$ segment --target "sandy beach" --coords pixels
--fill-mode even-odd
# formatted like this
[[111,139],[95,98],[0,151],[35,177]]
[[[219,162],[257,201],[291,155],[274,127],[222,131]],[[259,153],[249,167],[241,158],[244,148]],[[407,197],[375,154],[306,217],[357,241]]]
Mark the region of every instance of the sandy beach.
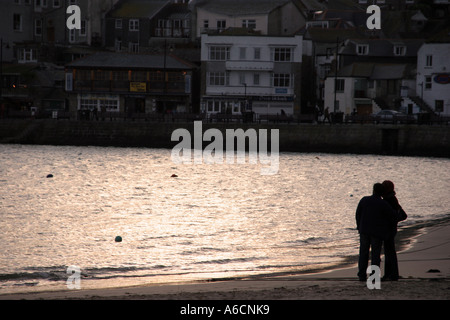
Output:
[[450,300],[450,223],[447,219],[440,222],[423,225],[412,234],[401,236],[408,245],[404,250],[399,251],[398,256],[401,279],[395,282],[381,281],[381,289],[369,289],[366,282],[359,282],[356,277],[357,270],[354,264],[343,268],[306,274],[274,275],[266,277],[177,284],[163,284],[131,287],[88,290],[72,290],[53,292],[46,292],[0,295],[0,300],[216,300],[370,300]]

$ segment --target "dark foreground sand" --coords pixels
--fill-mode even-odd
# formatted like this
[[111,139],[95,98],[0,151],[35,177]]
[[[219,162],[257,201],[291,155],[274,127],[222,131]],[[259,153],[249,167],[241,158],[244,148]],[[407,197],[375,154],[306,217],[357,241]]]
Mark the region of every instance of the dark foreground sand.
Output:
[[55,292],[26,293],[11,295],[0,295],[0,300],[36,300],[40,299],[49,300],[68,300],[72,299],[83,300],[106,299],[135,300],[274,300],[300,300],[304,299],[349,300],[450,300],[450,223],[447,219],[437,223],[420,228],[420,234],[415,236],[408,248],[398,254],[400,273],[403,278],[395,282],[381,282],[381,289],[369,289],[366,283],[356,280],[356,265],[340,269],[317,273],[275,276],[253,279],[227,280],[222,281],[155,285],[122,288],[87,290],[71,290]]

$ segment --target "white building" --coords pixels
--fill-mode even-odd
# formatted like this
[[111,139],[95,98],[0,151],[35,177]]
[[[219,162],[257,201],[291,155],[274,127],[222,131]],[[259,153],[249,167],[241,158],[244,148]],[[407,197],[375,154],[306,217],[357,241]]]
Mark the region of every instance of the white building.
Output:
[[416,91],[416,95],[422,99],[435,113],[443,115],[450,115],[450,61],[449,57],[450,53],[450,43],[427,43],[422,45],[418,52],[417,72]]
[[229,35],[220,35],[210,36],[204,33],[201,38],[202,84],[202,111],[209,113],[226,113],[237,114],[251,110],[257,114],[284,114],[291,115],[300,111],[300,88],[302,53],[302,36],[284,37],[276,37],[252,35],[233,36]]
[[229,0],[198,0],[192,2],[196,16],[195,32],[197,37],[200,37],[202,33],[213,31],[220,32],[229,28],[246,28],[258,31],[265,35],[292,35],[305,25],[306,20],[300,8],[291,0],[247,0],[243,1]]
[[[375,113],[383,109],[401,109],[402,97],[407,96],[409,92],[402,92],[408,87],[414,84],[413,73],[414,75],[414,65],[408,64],[396,64],[378,63],[360,62],[346,66],[339,70],[336,78],[333,71],[325,80],[325,92],[324,107],[328,107],[330,112],[342,112],[347,115],[355,112],[359,115],[363,115]],[[334,107],[336,103],[336,110]]]

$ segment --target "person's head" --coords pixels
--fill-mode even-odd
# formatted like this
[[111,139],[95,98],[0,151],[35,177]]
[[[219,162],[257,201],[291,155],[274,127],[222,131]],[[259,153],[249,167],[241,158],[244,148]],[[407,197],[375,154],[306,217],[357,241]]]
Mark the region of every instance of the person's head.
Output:
[[379,196],[381,197],[384,193],[384,188],[382,184],[380,183],[375,183],[373,186],[373,195]]
[[386,180],[382,182],[383,188],[384,186],[385,192],[386,194],[394,192],[394,185],[392,181]]

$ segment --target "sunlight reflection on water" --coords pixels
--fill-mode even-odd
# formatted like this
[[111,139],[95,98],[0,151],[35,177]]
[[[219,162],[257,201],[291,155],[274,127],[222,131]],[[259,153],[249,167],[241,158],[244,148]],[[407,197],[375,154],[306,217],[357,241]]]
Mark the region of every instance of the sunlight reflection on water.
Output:
[[[4,244],[0,258],[0,290],[16,290],[21,288],[63,285],[66,278],[65,268],[70,265],[80,266],[86,283],[94,287],[105,285],[106,280],[115,285],[254,274],[295,270],[339,261],[344,257],[355,254],[358,245],[354,222],[354,211],[360,198],[371,193],[372,183],[387,179],[394,180],[399,199],[409,216],[408,222],[440,217],[450,213],[449,180],[449,159],[442,159],[355,155],[305,154],[281,153],[279,175],[261,176],[258,165],[181,165],[170,162],[170,150],[148,149],[0,145],[0,206],[1,226],[0,241]],[[113,242],[116,235],[122,236],[123,243]],[[50,172],[54,178],[45,178]],[[170,178],[174,172],[179,178]]]

